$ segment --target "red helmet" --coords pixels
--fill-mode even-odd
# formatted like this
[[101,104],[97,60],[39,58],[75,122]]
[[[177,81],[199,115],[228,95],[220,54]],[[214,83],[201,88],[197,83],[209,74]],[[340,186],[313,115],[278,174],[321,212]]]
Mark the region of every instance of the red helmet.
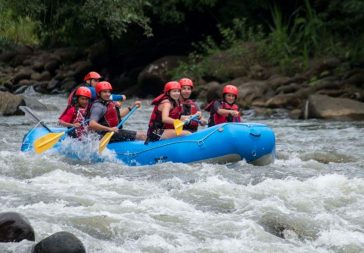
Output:
[[111,92],[112,88],[112,87],[110,83],[106,81],[101,81],[103,82],[98,82],[96,85],[96,93],[98,94],[102,91],[106,90],[110,90]]
[[227,94],[227,93],[235,95],[237,98],[238,94],[238,88],[236,86],[232,85],[228,84],[230,85],[226,85],[223,89],[223,94]]
[[166,82],[164,89],[164,93],[166,93],[173,89],[177,89],[181,90],[181,86],[179,82],[175,81],[171,81],[167,83]]
[[92,79],[100,79],[101,77],[101,75],[99,73],[95,72],[92,71],[85,75],[84,80],[85,81]]
[[91,92],[89,88],[85,87],[79,87],[76,91],[75,95],[78,96],[82,96],[86,97],[91,98],[92,94],[91,96]]
[[194,86],[192,80],[188,78],[183,78],[179,80],[179,82],[182,88],[182,86],[189,86],[191,86],[189,87],[194,88]]

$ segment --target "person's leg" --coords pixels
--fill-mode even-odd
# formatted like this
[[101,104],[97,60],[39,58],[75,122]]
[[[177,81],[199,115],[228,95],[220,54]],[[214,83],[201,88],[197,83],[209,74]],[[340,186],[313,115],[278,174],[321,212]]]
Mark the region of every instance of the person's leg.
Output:
[[[167,139],[177,137],[176,132],[174,129],[165,129],[160,139]],[[182,136],[192,134],[189,131],[185,130],[183,130],[179,136]]]
[[147,135],[145,131],[137,131],[136,134],[136,140],[140,140],[145,141],[147,137]]
[[115,142],[130,141],[134,141],[136,138],[137,133],[136,131],[120,129],[117,133],[114,133],[110,141],[111,142]]

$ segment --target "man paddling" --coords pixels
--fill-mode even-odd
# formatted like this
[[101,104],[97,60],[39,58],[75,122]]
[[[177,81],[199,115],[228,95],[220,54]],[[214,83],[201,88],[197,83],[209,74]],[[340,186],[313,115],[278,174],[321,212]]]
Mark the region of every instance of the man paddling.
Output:
[[[118,104],[110,99],[112,88],[111,84],[107,81],[103,81],[96,84],[96,90],[97,100],[93,104],[90,111],[90,119],[89,128],[96,131],[102,135],[103,135],[107,132],[115,132],[110,141],[111,142],[127,141],[142,140],[146,140],[146,133],[142,131],[136,131],[120,129],[116,127],[119,123],[121,119],[125,116],[131,111],[130,107],[122,109]],[[140,107],[142,102],[136,101],[133,105]]]

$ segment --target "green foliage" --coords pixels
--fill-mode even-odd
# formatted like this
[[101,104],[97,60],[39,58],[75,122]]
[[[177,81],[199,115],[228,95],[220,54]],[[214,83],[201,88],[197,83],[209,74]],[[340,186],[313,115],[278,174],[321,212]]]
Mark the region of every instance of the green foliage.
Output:
[[6,8],[10,9],[17,15],[22,17],[29,16],[34,20],[40,23],[38,33],[44,45],[73,44],[89,44],[100,40],[101,39],[114,40],[122,38],[130,28],[137,28],[147,36],[152,36],[151,18],[159,19],[161,23],[180,23],[184,21],[186,13],[190,11],[198,11],[202,13],[206,8],[210,8],[216,4],[219,0],[201,0],[197,1],[189,0],[173,0],[169,1],[155,0],[82,0],[78,1],[66,0],[20,0],[14,1],[0,0],[0,5],[3,4]]
[[161,23],[169,24],[174,23],[176,24],[184,22],[186,18],[186,14],[193,11],[202,13],[205,11],[210,9],[216,5],[220,1],[216,0],[167,0],[169,1],[163,0],[155,0],[151,1],[152,15],[161,20]]
[[[206,34],[205,40],[201,43],[195,43],[196,52],[191,53],[189,65],[181,65],[177,72],[190,72],[198,76],[217,76],[221,79],[228,78],[243,70],[233,70],[217,60],[218,56],[224,56],[224,60],[230,60],[235,64],[246,64],[241,58],[258,61],[265,56],[265,62],[280,66],[283,71],[291,72],[306,67],[311,57],[332,55],[352,61],[361,60],[364,56],[363,44],[364,40],[364,0],[349,0],[291,1],[287,2],[263,0],[252,1],[248,0],[168,0],[82,0],[78,1],[66,0],[0,0],[0,13],[2,17],[0,21],[0,44],[10,45],[15,43],[36,44],[41,43],[46,46],[73,45],[89,45],[103,39],[109,42],[121,42],[126,51],[133,38],[139,38],[143,34],[150,37],[157,26],[159,31],[167,28],[173,37],[173,25],[177,24],[187,30],[191,29],[187,24],[209,17],[220,30],[219,36]],[[254,43],[258,48],[252,53],[241,45],[245,43]]]
[[252,43],[261,41],[265,36],[262,30],[261,26],[253,27],[247,25],[246,19],[234,19],[231,26],[224,27],[221,25],[218,26],[221,38],[221,43],[217,43],[210,35],[202,42],[194,44],[195,51],[189,55],[189,60],[180,64],[178,68],[174,69],[171,73],[175,79],[184,76],[189,76],[196,80],[198,80],[202,78],[207,79],[213,78],[221,81],[226,81],[236,77],[245,75],[249,72],[249,67],[254,63],[261,62],[262,56],[260,51]]
[[144,15],[144,8],[150,7],[149,1],[143,0],[130,1],[126,0],[83,0],[79,1],[63,0],[49,0],[45,1],[41,0],[19,0],[11,2],[4,0],[0,0],[5,7],[13,11],[15,15],[22,17],[28,15],[39,23],[38,33],[40,37],[45,45],[70,44],[78,44],[86,41],[90,43],[100,40],[101,38],[112,39],[119,38],[124,34],[130,25],[135,25],[140,27],[144,30],[146,34],[150,35],[149,18]]
[[18,44],[36,45],[40,42],[35,32],[37,25],[29,16],[21,17],[14,17],[14,16],[11,10],[2,8],[0,11],[1,18],[0,21],[0,48],[8,48]]

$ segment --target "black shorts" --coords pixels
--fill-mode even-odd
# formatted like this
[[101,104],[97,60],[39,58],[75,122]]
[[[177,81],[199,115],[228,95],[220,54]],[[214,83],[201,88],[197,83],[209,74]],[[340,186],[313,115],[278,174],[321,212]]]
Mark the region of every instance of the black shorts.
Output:
[[137,132],[136,131],[120,129],[117,133],[114,133],[110,141],[111,142],[116,142],[129,141],[133,141],[137,138],[136,137]]

